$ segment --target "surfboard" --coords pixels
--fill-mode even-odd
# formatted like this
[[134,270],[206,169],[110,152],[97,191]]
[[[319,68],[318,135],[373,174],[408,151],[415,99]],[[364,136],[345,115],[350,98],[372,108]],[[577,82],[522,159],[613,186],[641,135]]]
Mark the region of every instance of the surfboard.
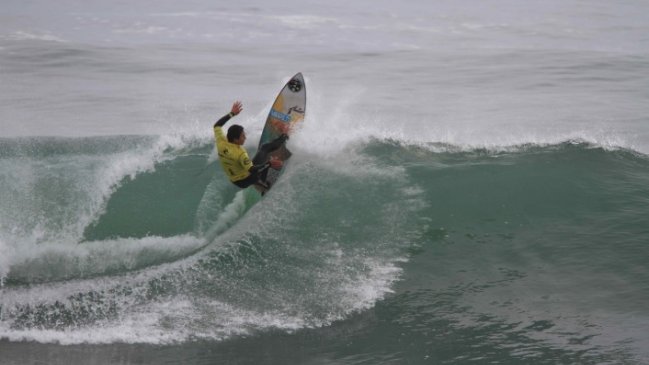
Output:
[[[273,141],[284,133],[290,136],[295,129],[296,125],[300,123],[304,120],[306,107],[306,89],[304,79],[302,73],[297,73],[283,87],[276,98],[270,110],[259,142],[258,153],[253,160],[256,163],[263,163],[267,161],[272,157],[286,162],[291,157],[292,153],[286,148],[286,144],[264,156],[259,155],[263,145]],[[268,189],[255,185],[255,188],[263,194],[272,188],[281,174],[281,170],[269,169],[266,181],[270,186]]]

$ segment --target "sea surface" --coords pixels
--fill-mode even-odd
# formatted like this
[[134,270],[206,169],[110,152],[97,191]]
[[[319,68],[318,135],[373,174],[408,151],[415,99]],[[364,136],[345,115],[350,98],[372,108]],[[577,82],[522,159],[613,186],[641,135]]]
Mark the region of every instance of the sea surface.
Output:
[[[510,0],[306,1],[155,1],[3,0],[0,6],[0,364],[649,364],[649,4],[645,1]],[[234,119],[248,130],[247,147],[253,154],[272,101],[287,80],[298,71],[305,75],[307,91],[306,120],[287,143],[293,155],[276,186],[262,199],[229,183],[218,165],[211,127],[239,99],[245,110]]]

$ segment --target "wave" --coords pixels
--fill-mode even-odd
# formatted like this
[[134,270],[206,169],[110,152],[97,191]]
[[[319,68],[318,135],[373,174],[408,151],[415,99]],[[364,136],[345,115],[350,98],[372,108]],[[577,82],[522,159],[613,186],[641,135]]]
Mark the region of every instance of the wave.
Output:
[[595,226],[602,236],[619,229],[642,236],[648,201],[649,158],[632,150],[608,148],[576,140],[553,144],[525,144],[500,148],[470,148],[442,143],[424,143],[385,138],[338,146],[338,154],[319,146],[309,149],[296,137],[294,155],[280,183],[259,203],[248,191],[237,191],[220,173],[211,142],[201,138],[167,137],[37,138],[0,140],[0,192],[3,203],[0,213],[0,273],[3,282],[0,304],[0,338],[67,343],[101,343],[124,342],[166,343],[202,339],[223,339],[273,329],[288,331],[323,326],[368,308],[391,293],[411,257],[425,247],[457,237],[471,241],[489,240],[488,231],[506,240],[522,227],[537,225],[558,216],[574,227],[590,220],[609,223]]

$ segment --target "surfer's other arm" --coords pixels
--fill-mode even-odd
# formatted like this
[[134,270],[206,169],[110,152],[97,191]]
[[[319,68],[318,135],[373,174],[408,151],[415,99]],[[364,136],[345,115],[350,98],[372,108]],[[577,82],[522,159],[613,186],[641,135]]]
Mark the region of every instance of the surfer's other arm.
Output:
[[222,127],[233,117],[239,114],[243,109],[243,107],[241,101],[235,101],[232,106],[231,112],[224,116],[220,119],[214,124],[214,127]]

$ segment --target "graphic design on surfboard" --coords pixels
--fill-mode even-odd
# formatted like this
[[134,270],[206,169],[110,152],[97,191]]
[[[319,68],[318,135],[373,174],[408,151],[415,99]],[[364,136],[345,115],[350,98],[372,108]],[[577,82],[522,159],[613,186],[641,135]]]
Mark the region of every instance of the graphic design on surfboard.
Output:
[[[261,151],[262,145],[271,142],[283,134],[291,135],[296,125],[304,120],[306,107],[306,89],[303,77],[301,73],[297,73],[284,86],[276,98],[269,113],[259,142],[258,151]],[[264,157],[265,162],[272,157],[284,161],[291,157],[291,153],[283,144],[281,147]],[[279,177],[281,170],[270,169],[265,181],[272,187]],[[269,189],[264,189],[258,186],[254,187],[263,194]]]

